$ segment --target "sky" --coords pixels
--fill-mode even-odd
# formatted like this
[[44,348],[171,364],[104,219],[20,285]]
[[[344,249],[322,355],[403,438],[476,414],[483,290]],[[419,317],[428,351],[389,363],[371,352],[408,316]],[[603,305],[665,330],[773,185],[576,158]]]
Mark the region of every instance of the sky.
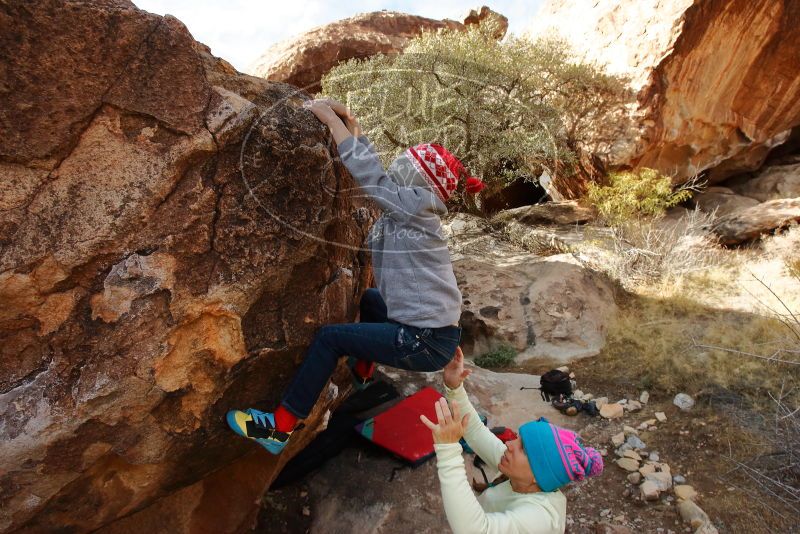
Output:
[[[196,40],[210,46],[212,53],[228,61],[243,72],[272,44],[304,32],[314,27],[352,16],[358,13],[377,11],[384,9],[403,12],[436,19],[448,18],[461,21],[470,8],[476,8],[483,4],[477,3],[473,5],[460,0],[409,0],[405,1],[389,0],[354,0],[334,2],[318,0],[292,0],[284,2],[257,0],[132,0],[139,8],[161,15],[170,14],[176,17],[186,25]],[[529,25],[544,0],[497,0],[486,5],[509,18],[509,31],[520,35]]]

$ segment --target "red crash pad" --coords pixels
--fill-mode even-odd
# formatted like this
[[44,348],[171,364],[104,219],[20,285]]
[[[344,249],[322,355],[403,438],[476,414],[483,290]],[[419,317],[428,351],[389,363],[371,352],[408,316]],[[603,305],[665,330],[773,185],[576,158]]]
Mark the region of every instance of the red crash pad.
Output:
[[416,393],[406,398],[380,414],[355,426],[356,430],[363,436],[415,466],[421,464],[434,454],[433,441],[431,432],[420,420],[420,415],[425,415],[433,422],[437,421],[434,404],[443,395],[428,386]]

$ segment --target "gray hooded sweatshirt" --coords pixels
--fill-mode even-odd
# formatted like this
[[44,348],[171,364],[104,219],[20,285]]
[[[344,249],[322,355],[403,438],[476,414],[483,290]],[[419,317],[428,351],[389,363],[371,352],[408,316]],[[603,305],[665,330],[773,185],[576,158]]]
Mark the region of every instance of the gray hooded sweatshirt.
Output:
[[377,202],[383,213],[373,226],[367,239],[372,255],[373,269],[378,289],[387,306],[389,319],[412,326],[433,328],[457,324],[461,313],[461,295],[454,275],[446,238],[443,233],[440,217],[447,213],[447,208],[404,153],[394,160],[386,172],[373,148],[366,136],[347,138],[336,146],[342,161],[367,195]]

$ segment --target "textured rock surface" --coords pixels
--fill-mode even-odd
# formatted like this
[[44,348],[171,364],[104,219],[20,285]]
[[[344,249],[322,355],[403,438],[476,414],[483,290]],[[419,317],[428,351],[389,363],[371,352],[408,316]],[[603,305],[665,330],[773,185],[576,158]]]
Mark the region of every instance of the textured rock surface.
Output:
[[409,41],[423,32],[441,29],[461,29],[489,18],[497,22],[498,38],[502,38],[508,26],[507,19],[485,6],[477,10],[471,10],[462,23],[448,19],[437,20],[396,12],[384,11],[361,14],[313,29],[300,35],[278,43],[266,50],[263,55],[247,69],[250,74],[270,80],[288,83],[312,93],[320,91],[320,79],[339,63],[352,59],[362,59],[378,54],[396,54],[403,50]]
[[712,230],[718,235],[722,243],[730,245],[736,244],[751,240],[778,228],[784,227],[796,222],[800,222],[800,198],[793,199],[783,199],[764,202],[750,208],[737,211],[716,221]]
[[397,12],[382,11],[362,14],[313,29],[298,36],[276,44],[266,50],[262,56],[247,69],[251,75],[292,84],[311,93],[319,92],[321,78],[339,63],[353,58],[362,59],[378,54],[395,54],[401,51],[409,41],[425,30],[435,30],[441,28],[462,28],[463,24],[449,20],[441,21]]
[[753,177],[740,186],[735,187],[735,191],[742,195],[755,199],[762,202],[772,200],[787,198],[800,198],[800,163],[788,165],[779,165],[766,167]]
[[709,213],[716,211],[716,216],[721,217],[730,214],[739,210],[749,208],[758,205],[759,201],[747,196],[736,194],[733,190],[722,187],[711,187],[707,190],[693,196],[692,201],[701,211]]
[[771,147],[785,140],[791,128],[800,124],[800,62],[797,57],[800,35],[796,30],[800,15],[800,4],[791,0],[640,0],[618,1],[550,0],[530,31],[536,36],[555,30],[565,36],[582,55],[609,65],[612,71],[630,76],[639,96],[641,136],[625,146],[620,146],[615,158],[617,162],[657,168],[681,181],[705,169],[712,169],[708,179],[713,183],[738,172],[758,168]]
[[[597,354],[604,344],[607,326],[614,318],[617,310],[611,285],[605,277],[590,269],[569,253],[552,254],[568,245],[569,239],[603,238],[601,234],[575,233],[572,225],[561,235],[562,226],[548,226],[543,234],[538,233],[542,228],[514,222],[504,222],[511,231],[510,236],[502,236],[503,231],[492,230],[487,220],[465,214],[457,214],[445,222],[444,231],[448,235],[455,272],[463,298],[461,322],[463,327],[462,344],[467,355],[480,354],[502,343],[512,346],[519,352],[520,360],[535,357],[563,361]],[[520,247],[516,241],[545,241],[547,257]]]
[[561,202],[549,202],[542,204],[521,207],[502,211],[495,215],[494,219],[499,222],[506,222],[515,221],[529,225],[565,225],[584,224],[594,219],[595,215],[592,209],[580,205],[575,201],[565,201]]
[[277,459],[232,436],[222,420],[226,409],[257,404],[264,408],[275,403],[318,325],[350,319],[367,273],[357,249],[364,237],[365,221],[352,215],[358,205],[344,192],[353,183],[344,168],[331,160],[331,144],[322,125],[290,96],[291,87],[241,75],[193,40],[180,21],[139,11],[129,1],[5,3],[0,6],[1,33],[0,112],[0,390],[0,530],[89,532],[128,514],[128,530],[213,531],[227,533],[247,524],[260,496],[281,463],[312,437],[326,408],[336,403],[336,388],[330,390],[289,452]]

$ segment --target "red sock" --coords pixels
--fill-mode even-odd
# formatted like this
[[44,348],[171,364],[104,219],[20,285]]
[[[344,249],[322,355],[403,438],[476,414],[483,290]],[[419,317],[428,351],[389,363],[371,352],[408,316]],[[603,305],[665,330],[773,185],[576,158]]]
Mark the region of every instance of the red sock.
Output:
[[375,367],[375,363],[370,361],[362,360],[358,360],[355,365],[354,368],[355,373],[361,378],[364,379],[370,378],[374,372]]
[[281,405],[274,413],[276,428],[278,431],[287,433],[293,431],[297,421],[297,417],[290,412],[283,406]]

